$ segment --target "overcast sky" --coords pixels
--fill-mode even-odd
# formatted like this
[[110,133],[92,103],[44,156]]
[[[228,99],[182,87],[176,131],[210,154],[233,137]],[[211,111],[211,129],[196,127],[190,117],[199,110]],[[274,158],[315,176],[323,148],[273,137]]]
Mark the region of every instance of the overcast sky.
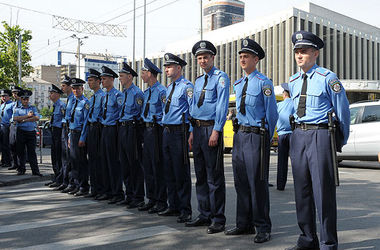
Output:
[[[5,3],[29,9],[37,10],[47,14],[42,14],[5,6],[0,4],[0,20],[10,22],[32,31],[33,38],[31,42],[32,66],[41,65],[57,64],[57,50],[76,52],[77,40],[69,37],[74,33],[52,28],[52,14],[71,18],[100,23],[112,19],[108,24],[116,24],[127,25],[127,38],[119,38],[89,35],[81,48],[81,53],[108,53],[132,58],[132,20],[133,0],[111,0],[107,1],[91,0],[67,0],[61,1],[27,0],[0,0],[0,3]],[[146,54],[155,54],[165,48],[167,44],[198,34],[200,23],[200,0],[147,0],[147,31]],[[380,9],[378,0],[366,0],[362,1],[352,0],[312,0],[313,3],[375,26],[380,27]],[[245,0],[245,19],[250,20],[292,7],[303,5],[308,1],[300,0],[267,0],[263,1]],[[143,52],[143,8],[139,8],[136,14],[136,58],[142,57]],[[64,54],[62,63],[75,63],[75,57]],[[136,0],[136,7],[143,6],[143,0]],[[114,18],[125,13],[129,13],[118,18]],[[84,34],[77,34],[83,37]]]

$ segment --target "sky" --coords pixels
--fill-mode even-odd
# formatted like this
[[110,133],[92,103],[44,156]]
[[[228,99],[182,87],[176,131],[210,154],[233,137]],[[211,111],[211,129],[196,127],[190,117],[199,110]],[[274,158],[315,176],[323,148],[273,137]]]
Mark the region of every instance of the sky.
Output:
[[[110,0],[106,1],[92,0],[72,0],[58,1],[36,0],[0,0],[0,21],[5,21],[13,25],[18,24],[24,29],[31,29],[33,38],[30,43],[33,66],[57,64],[57,51],[63,51],[76,52],[77,40],[70,37],[74,32],[61,30],[52,28],[52,15],[100,23],[113,19],[107,24],[127,25],[127,37],[107,37],[95,35],[77,34],[79,37],[88,36],[83,42],[81,53],[105,53],[132,58],[133,24],[133,0]],[[146,30],[146,55],[155,54],[165,49],[166,45],[199,34],[200,22],[200,0],[146,0],[147,5]],[[374,26],[380,27],[380,20],[379,16],[380,8],[377,0],[366,0],[362,1],[352,0],[312,0],[313,3]],[[302,0],[267,0],[263,1],[245,0],[245,20],[253,20],[285,9],[305,5],[308,1]],[[136,59],[143,56],[143,7],[144,0],[136,0]],[[75,56],[63,53],[62,64],[75,63]],[[9,4],[42,12],[39,13],[2,5],[1,3]]]

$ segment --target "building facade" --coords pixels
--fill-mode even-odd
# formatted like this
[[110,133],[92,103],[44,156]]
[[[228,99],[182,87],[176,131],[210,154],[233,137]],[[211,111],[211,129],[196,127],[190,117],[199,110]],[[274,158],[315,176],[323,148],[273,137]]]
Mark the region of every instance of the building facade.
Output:
[[48,108],[52,107],[52,102],[49,98],[49,91],[51,88],[51,82],[46,81],[39,78],[31,77],[25,77],[22,79],[26,87],[26,88],[31,89],[33,93],[29,100],[30,104],[35,105],[38,110],[40,110],[45,107],[49,107]]

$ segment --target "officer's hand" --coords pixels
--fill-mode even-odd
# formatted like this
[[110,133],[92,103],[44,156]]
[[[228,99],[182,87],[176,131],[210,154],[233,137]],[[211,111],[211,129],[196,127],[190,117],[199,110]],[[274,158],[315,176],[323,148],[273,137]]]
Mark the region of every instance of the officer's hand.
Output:
[[33,111],[29,111],[28,113],[28,117],[33,117],[34,115]]
[[67,143],[69,150],[70,148],[70,139],[68,139],[68,145]]
[[85,142],[83,141],[79,141],[78,144],[79,147],[84,147],[85,146]]
[[211,147],[214,147],[218,145],[219,132],[215,130],[213,130],[211,136],[210,136],[208,145]]
[[189,147],[190,152],[192,150],[193,140],[193,132],[190,132],[189,139],[188,138]]

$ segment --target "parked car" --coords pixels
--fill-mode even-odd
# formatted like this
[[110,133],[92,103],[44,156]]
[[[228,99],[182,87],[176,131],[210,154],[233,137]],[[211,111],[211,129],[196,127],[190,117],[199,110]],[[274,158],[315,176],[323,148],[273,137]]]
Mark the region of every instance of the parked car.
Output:
[[42,121],[44,122],[40,124],[38,129],[36,133],[37,133],[37,147],[39,147],[41,140],[40,135],[40,131],[41,131],[43,135],[42,140],[42,147],[44,148],[47,146],[51,146],[52,144],[52,138],[50,126],[50,121]]
[[355,103],[350,105],[350,116],[351,114],[350,133],[347,144],[342,149],[342,153],[338,153],[338,160],[354,160],[377,161],[380,150],[380,100],[375,100],[373,101],[368,101]]

